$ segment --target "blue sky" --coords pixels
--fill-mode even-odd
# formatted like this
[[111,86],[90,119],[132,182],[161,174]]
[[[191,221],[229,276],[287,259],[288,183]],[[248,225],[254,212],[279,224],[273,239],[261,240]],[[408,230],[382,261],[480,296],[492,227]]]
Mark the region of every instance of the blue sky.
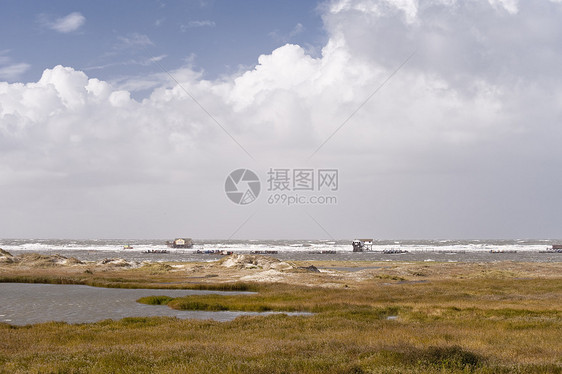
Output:
[[[1,45],[3,58],[10,60],[11,64],[27,64],[28,68],[20,73],[5,77],[9,81],[37,81],[44,69],[58,65],[71,66],[100,79],[115,80],[128,76],[152,73],[160,69],[149,62],[151,58],[160,57],[162,65],[171,70],[184,65],[189,62],[194,69],[204,71],[206,78],[212,79],[222,74],[230,74],[244,67],[256,65],[259,54],[268,53],[288,42],[299,44],[316,54],[326,40],[317,1],[266,2],[257,0],[251,1],[109,1],[17,1],[7,0],[2,2],[2,11],[0,15],[0,32],[4,37]],[[57,26],[72,14],[66,28]]]
[[[562,150],[562,0],[376,0],[262,1],[0,1],[0,237],[87,238],[287,238],[338,239],[360,237],[388,239],[562,238]],[[261,182],[260,196],[249,204],[238,205],[225,194],[225,180],[236,169],[252,169]],[[307,191],[305,180],[299,180],[299,189],[268,190],[270,175],[318,175],[325,170],[338,170],[338,188]],[[292,205],[277,203],[289,197],[300,202]],[[279,180],[277,185],[297,186],[291,181]],[[247,180],[234,187],[245,193]],[[336,201],[327,205],[319,202],[333,197]]]

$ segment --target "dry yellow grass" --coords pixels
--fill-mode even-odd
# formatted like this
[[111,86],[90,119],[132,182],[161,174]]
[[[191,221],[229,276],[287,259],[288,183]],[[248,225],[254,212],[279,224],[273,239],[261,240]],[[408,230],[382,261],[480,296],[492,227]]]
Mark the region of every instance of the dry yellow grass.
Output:
[[[21,327],[0,324],[0,373],[106,373],[164,373],[171,372],[194,373],[423,373],[446,372],[507,373],[562,373],[562,265],[558,263],[367,263],[315,262],[318,268],[353,267],[367,268],[356,272],[337,271],[311,272],[299,269],[312,263],[294,263],[292,267],[272,273],[270,268],[225,267],[220,264],[179,264],[149,265],[133,269],[84,265],[38,267],[5,264],[0,267],[0,279],[54,282],[75,282],[116,286],[183,287],[229,287],[240,284],[257,290],[258,294],[239,296],[202,295],[168,301],[174,308],[201,308],[217,306],[232,310],[297,310],[314,312],[311,316],[292,316],[280,315],[241,317],[231,322],[193,321],[168,318],[136,318],[79,325],[52,323]],[[265,282],[268,273],[283,280],[276,283]],[[263,281],[248,283],[248,276]]]

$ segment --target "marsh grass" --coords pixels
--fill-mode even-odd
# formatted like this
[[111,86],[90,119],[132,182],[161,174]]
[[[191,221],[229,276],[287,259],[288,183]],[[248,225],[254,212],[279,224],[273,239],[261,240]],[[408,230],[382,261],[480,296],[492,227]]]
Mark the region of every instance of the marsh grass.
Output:
[[0,283],[30,283],[53,284],[84,284],[87,282],[84,280],[76,277],[60,276],[47,276],[25,275],[12,275],[6,276],[0,276]]
[[[257,294],[231,295],[197,295],[175,299],[158,295],[138,300],[153,305],[164,305],[180,309],[263,311],[309,311],[315,314],[306,316],[269,315],[265,316],[242,316],[230,322],[183,320],[172,318],[127,318],[117,321],[108,320],[90,324],[47,323],[20,327],[0,323],[0,373],[324,373],[562,373],[562,278],[508,279],[503,273],[496,277],[489,270],[487,276],[462,279],[433,279],[424,283],[415,283],[389,277],[375,277],[347,288],[310,287],[282,284],[230,283],[192,286],[218,290],[257,291]],[[133,285],[156,285],[164,280],[159,274],[138,281],[138,273],[120,273],[97,278],[95,273],[82,278],[85,282]]]
[[146,297],[143,297],[137,300],[137,302],[149,305],[167,305],[174,298],[167,296],[150,296]]
[[[205,290],[220,291],[254,292],[259,289],[255,284],[242,282],[232,282],[212,284],[213,283],[186,283],[176,284],[168,279],[155,279],[151,277],[142,277],[142,278],[127,276],[118,277],[113,274],[98,274],[88,269],[84,272],[77,275],[62,275],[52,274],[38,275],[34,274],[16,275],[0,275],[0,283],[30,283],[53,284],[72,284],[87,285],[95,287],[139,289],[137,288],[154,289],[160,288],[175,289]],[[150,272],[146,275],[156,275],[156,273]]]

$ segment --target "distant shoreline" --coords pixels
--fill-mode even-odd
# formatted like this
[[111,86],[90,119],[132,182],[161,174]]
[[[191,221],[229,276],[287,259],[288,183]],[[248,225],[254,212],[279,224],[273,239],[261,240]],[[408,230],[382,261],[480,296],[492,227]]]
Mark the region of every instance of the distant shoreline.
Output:
[[[451,262],[470,263],[506,261],[547,263],[554,262],[562,262],[562,253],[540,253],[539,249],[531,251],[509,251],[493,253],[489,251],[458,251],[437,249],[427,250],[409,250],[403,253],[384,253],[381,249],[369,252],[353,253],[350,249],[346,250],[329,251],[329,253],[323,253],[319,250],[310,249],[308,250],[290,251],[276,250],[274,254],[267,254],[285,261],[370,261],[393,262]],[[197,249],[171,249],[166,253],[144,253],[148,250],[143,248],[128,250],[87,250],[61,249],[52,250],[47,249],[31,250],[8,250],[14,255],[22,255],[36,253],[49,256],[57,254],[69,258],[73,257],[83,261],[99,262],[108,259],[121,259],[131,262],[207,262],[218,261],[225,256],[213,253],[197,253]],[[252,249],[238,249],[232,252],[238,254],[250,254],[256,250]]]
[[[0,255],[0,282],[63,283],[72,283],[111,287],[157,287],[190,288],[195,285],[244,282],[271,283],[279,282],[302,285],[320,285],[332,287],[342,287],[372,279],[383,278],[396,281],[409,282],[501,276],[502,279],[545,278],[558,278],[562,272],[562,255],[557,254],[558,261],[545,262],[504,260],[508,255],[487,254],[493,261],[472,262],[423,260],[419,261],[397,260],[390,254],[388,260],[371,260],[366,253],[357,253],[345,259],[335,259],[329,255],[312,260],[285,258],[282,253],[274,256],[235,254],[229,256],[205,257],[203,261],[176,261],[168,257],[168,261],[154,259],[142,261],[116,257],[93,261],[56,254],[50,255],[27,253],[16,255],[3,251]],[[167,255],[157,255],[163,258]]]

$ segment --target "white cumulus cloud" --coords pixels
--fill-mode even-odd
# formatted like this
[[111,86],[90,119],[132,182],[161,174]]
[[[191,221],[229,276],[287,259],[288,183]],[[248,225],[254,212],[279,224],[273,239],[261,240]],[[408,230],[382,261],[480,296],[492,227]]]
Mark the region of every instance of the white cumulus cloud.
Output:
[[[257,171],[271,167],[327,167],[340,169],[342,185],[338,206],[319,220],[337,238],[375,230],[385,237],[459,237],[540,236],[557,235],[562,158],[556,151],[562,132],[562,79],[558,73],[562,58],[559,47],[562,26],[550,8],[559,6],[551,2],[519,9],[516,2],[479,0],[471,3],[444,1],[343,0],[330,2],[322,14],[329,39],[318,58],[309,55],[300,45],[288,44],[260,57],[255,68],[210,82],[187,66],[170,72],[174,80],[162,72],[154,76],[152,93],[143,100],[134,100],[126,89],[102,81],[70,67],[57,66],[46,70],[39,81],[32,83],[0,83],[0,186],[11,201],[24,201],[12,211],[37,211],[36,206],[64,212],[59,219],[80,232],[76,211],[110,233],[117,225],[133,235],[167,236],[171,228],[191,227],[199,237],[228,237],[246,216],[223,197],[224,177],[236,168],[249,166]],[[289,213],[279,210],[253,228],[250,221],[244,235],[308,237],[319,227],[292,227],[275,223],[288,222]],[[121,41],[130,44],[148,44],[140,34]],[[18,232],[13,223],[0,221],[4,226]],[[401,69],[395,70],[415,51],[414,55]]]

